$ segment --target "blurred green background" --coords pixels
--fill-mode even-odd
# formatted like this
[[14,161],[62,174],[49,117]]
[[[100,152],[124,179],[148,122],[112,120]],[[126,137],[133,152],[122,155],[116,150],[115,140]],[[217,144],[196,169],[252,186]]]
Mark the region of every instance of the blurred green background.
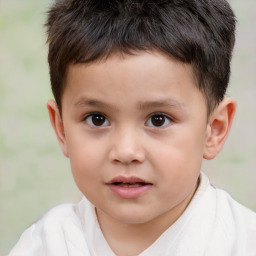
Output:
[[[60,203],[80,200],[80,195],[73,181],[68,160],[62,156],[57,141],[49,123],[46,107],[46,102],[51,96],[47,62],[47,51],[45,30],[43,26],[48,6],[53,2],[49,0],[0,0],[0,255],[6,254],[17,241],[21,233],[51,207]],[[256,0],[231,0],[230,2],[234,9],[238,18],[237,40],[232,65],[232,75],[228,95],[234,96],[238,102],[237,114],[228,140],[222,152],[215,160],[204,162],[203,169],[211,178],[213,184],[229,191],[236,200],[256,211],[256,70]]]

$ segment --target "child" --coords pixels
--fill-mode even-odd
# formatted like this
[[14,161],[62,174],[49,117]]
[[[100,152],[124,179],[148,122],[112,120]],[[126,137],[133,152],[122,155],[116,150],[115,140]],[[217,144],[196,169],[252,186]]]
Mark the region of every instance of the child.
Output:
[[229,79],[231,57],[235,39],[235,17],[228,3],[224,0],[82,0],[65,0],[55,4],[50,10],[47,23],[48,32],[50,76],[55,101],[51,100],[47,104],[51,122],[64,155],[69,158],[74,178],[84,197],[78,204],[68,204],[55,207],[23,233],[18,243],[8,255],[87,256],[132,256],[136,255],[145,256],[248,256],[256,255],[256,214],[235,201],[225,192],[210,185],[208,178],[200,171],[202,159],[213,159],[220,151],[227,137],[235,112],[235,99],[224,97]]

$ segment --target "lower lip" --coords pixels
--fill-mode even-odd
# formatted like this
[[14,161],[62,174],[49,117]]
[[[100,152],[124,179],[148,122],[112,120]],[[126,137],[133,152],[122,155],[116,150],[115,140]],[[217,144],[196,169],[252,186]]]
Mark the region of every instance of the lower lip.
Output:
[[111,191],[115,193],[118,196],[122,198],[129,199],[133,199],[138,198],[141,196],[150,189],[152,185],[150,185],[150,184],[138,187],[123,187],[115,185],[109,184],[111,185],[108,185]]

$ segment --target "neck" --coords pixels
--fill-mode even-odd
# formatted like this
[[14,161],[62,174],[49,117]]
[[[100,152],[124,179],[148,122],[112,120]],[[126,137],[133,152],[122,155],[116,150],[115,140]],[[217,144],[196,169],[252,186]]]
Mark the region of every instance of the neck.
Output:
[[110,247],[115,254],[119,256],[131,256],[138,255],[149,247],[180,217],[187,207],[191,200],[193,196],[195,191],[187,197],[184,201],[175,207],[159,216],[147,222],[143,223],[127,223],[121,222],[112,218],[100,210],[96,209],[98,220],[103,234]]

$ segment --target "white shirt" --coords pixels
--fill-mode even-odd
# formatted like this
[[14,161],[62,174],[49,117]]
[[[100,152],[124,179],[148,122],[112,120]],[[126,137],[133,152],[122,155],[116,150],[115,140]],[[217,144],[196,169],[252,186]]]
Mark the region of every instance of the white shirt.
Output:
[[[213,187],[205,174],[201,173],[200,180],[200,184],[191,202],[180,218],[170,227],[148,248],[137,256],[256,256],[256,214],[238,203],[233,199],[224,191]],[[94,206],[85,197],[77,204],[67,204],[58,206],[50,210],[44,217],[34,224],[23,233],[19,241],[8,256],[115,256],[105,239],[101,231],[95,212]]]

